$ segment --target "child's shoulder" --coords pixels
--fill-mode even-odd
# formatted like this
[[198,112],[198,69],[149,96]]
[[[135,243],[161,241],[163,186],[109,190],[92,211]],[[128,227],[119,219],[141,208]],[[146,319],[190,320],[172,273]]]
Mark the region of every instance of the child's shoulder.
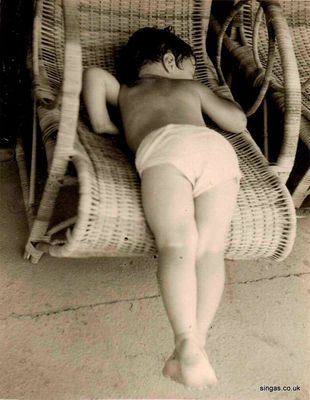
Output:
[[180,90],[185,91],[189,94],[196,95],[200,95],[200,93],[203,89],[204,85],[200,82],[194,79],[181,79],[179,80],[175,80],[175,84]]

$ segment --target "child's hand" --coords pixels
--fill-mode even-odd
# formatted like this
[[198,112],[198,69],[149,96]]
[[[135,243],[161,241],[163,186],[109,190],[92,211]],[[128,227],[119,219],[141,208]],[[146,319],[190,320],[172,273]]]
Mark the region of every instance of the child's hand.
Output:
[[120,132],[118,128],[111,120],[107,120],[104,125],[101,126],[100,129],[94,129],[95,133],[99,134],[100,135],[105,134],[116,135],[120,134]]

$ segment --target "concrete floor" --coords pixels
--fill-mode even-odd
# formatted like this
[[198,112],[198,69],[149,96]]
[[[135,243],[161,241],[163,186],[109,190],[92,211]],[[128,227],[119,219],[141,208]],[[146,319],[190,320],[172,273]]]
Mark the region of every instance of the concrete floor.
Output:
[[[155,277],[156,262],[153,258],[130,259],[54,259],[46,255],[37,266],[22,259],[23,247],[27,237],[27,228],[16,165],[13,161],[0,163],[1,179],[1,218],[0,321],[0,398],[39,400],[104,399],[185,399],[248,400],[281,399],[310,400],[309,304],[310,294],[310,218],[299,219],[297,240],[291,255],[282,263],[264,261],[228,262],[225,293],[208,339],[208,352],[219,379],[219,385],[215,388],[203,391],[191,391],[162,377],[161,372],[164,361],[172,350],[172,336],[159,294]],[[291,391],[259,390],[263,386],[291,386]]]

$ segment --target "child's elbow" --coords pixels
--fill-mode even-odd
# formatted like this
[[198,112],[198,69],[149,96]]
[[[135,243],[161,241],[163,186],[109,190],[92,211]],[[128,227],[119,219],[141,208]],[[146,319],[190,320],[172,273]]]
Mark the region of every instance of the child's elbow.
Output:
[[92,122],[92,126],[93,130],[96,134],[102,134],[104,133],[104,129],[105,129],[104,125],[97,122]]
[[243,111],[240,110],[237,115],[234,116],[233,121],[231,128],[231,131],[234,133],[238,133],[242,132],[246,130],[247,123],[247,119],[246,116]]

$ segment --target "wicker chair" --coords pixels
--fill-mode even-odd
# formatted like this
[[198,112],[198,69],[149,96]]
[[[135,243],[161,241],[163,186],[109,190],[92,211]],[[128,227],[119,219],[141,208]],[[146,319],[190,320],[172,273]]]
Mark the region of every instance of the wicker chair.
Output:
[[[261,22],[264,8],[263,1],[260,8],[256,0],[249,1],[235,1],[235,7],[224,25],[227,27],[234,14],[233,28],[231,38],[239,38],[240,47],[234,48],[231,53],[238,60],[246,78],[257,86],[261,85],[261,80],[256,78],[263,69],[268,69],[269,88],[272,93],[271,97],[279,110],[284,113],[288,108],[282,93],[291,95],[293,88],[289,88],[285,76],[285,71],[288,67],[288,62],[284,58],[291,57],[286,53],[288,44],[286,36],[290,35],[293,45],[298,67],[301,84],[301,116],[299,138],[299,146],[302,150],[302,163],[309,163],[307,166],[301,164],[300,160],[296,159],[293,167],[293,156],[287,169],[287,173],[294,167],[288,183],[296,209],[300,207],[306,197],[310,192],[310,64],[310,2],[306,0],[280,0],[279,3],[286,20],[288,27],[284,29],[279,26],[284,22],[281,15],[266,13],[268,24],[268,31]],[[272,50],[274,35],[279,44],[280,52],[276,53]],[[263,97],[262,95],[255,106],[256,111]],[[287,129],[286,138],[292,137]],[[232,42],[228,40],[230,49],[232,49]]]
[[[136,256],[156,253],[154,240],[146,224],[142,210],[138,178],[130,156],[125,150],[122,139],[107,135],[99,136],[91,132],[79,100],[83,67],[100,66],[114,73],[120,49],[132,32],[143,26],[174,26],[177,33],[193,46],[197,59],[197,78],[215,90],[223,90],[218,84],[216,73],[205,51],[205,41],[210,12],[210,2],[193,0],[159,0],[153,3],[148,0],[123,1],[119,0],[39,0],[37,4],[33,46],[35,104],[49,163],[49,172],[38,210],[33,214],[35,183],[35,156],[29,188],[24,171],[21,172],[27,206],[31,229],[26,249],[26,257],[37,263],[42,254],[35,247],[35,242],[44,241],[50,243],[50,255],[59,257]],[[237,134],[220,131],[233,145],[238,155],[244,176],[226,247],[226,256],[231,259],[270,258],[280,260],[286,257],[292,248],[295,236],[295,217],[293,203],[285,186],[269,167],[267,162],[248,132]],[[72,214],[73,200],[72,190],[77,192],[78,204],[74,214],[63,220],[56,219],[66,207]],[[69,202],[60,204],[57,199],[62,192],[68,192]],[[77,179],[68,174],[68,166],[75,166]],[[58,235],[62,231],[65,235],[61,239]]]

